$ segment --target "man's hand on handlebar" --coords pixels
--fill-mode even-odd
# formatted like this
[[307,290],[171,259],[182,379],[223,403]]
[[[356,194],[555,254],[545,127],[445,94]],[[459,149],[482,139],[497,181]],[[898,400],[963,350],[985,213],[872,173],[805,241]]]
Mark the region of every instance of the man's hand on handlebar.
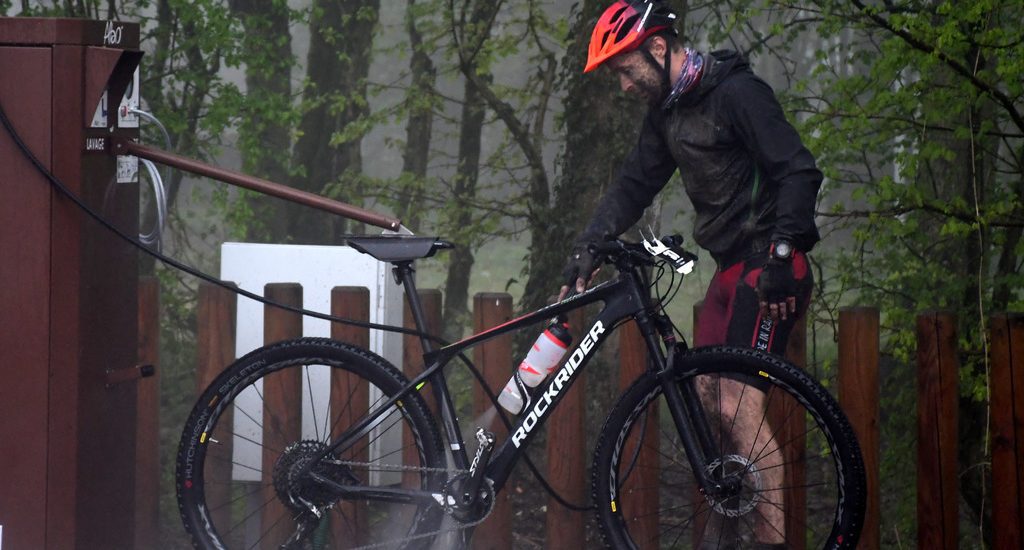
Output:
[[602,258],[591,252],[587,243],[577,243],[572,250],[562,274],[564,283],[560,290],[558,301],[564,299],[569,293],[570,285],[573,285],[576,293],[583,292],[599,270]]

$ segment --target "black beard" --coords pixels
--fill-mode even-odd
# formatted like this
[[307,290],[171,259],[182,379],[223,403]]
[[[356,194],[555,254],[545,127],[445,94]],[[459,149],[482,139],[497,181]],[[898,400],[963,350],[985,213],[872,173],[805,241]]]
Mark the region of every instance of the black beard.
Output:
[[663,103],[669,92],[668,88],[664,83],[657,85],[647,82],[638,82],[637,85],[641,91],[639,94],[647,103],[649,107],[654,108],[659,106]]
[[658,108],[662,107],[664,103],[670,92],[670,87],[667,82],[663,81],[662,85],[659,91],[656,95],[657,97],[648,100],[649,108]]
[[658,93],[644,94],[649,108],[661,108],[663,105],[665,100],[668,96],[668,90],[663,87],[656,92]]

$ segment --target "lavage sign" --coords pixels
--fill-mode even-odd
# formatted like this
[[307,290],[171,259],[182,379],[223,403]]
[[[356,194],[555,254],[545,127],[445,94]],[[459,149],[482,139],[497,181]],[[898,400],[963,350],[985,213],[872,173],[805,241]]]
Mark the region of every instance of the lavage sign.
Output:
[[599,336],[604,333],[605,329],[601,321],[597,321],[590,330],[573,353],[556,374],[544,393],[539,395],[532,409],[512,437],[513,444],[518,448],[526,437],[533,429],[541,418],[545,415],[554,399],[555,399],[583,361],[596,346],[599,340]]

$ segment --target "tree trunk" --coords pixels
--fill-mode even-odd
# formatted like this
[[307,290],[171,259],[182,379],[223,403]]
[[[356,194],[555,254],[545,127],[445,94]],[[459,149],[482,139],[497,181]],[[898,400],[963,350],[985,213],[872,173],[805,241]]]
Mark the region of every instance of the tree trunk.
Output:
[[[180,21],[173,6],[165,0],[161,0],[157,5],[157,25],[154,31],[157,45],[153,60],[153,66],[148,72],[156,76],[156,80],[142,83],[143,89],[162,90],[147,99],[153,114],[164,112],[180,113],[185,126],[178,132],[170,135],[174,151],[185,156],[196,156],[199,146],[197,135],[201,115],[206,105],[211,85],[221,68],[221,51],[203,52],[195,41],[189,41],[187,46],[177,45],[186,62],[188,77],[175,82],[175,86],[165,86],[161,75],[166,75],[175,67],[170,58],[171,45],[175,43],[176,35],[193,36],[197,34],[194,21]],[[172,211],[185,172],[173,170],[169,181],[165,181],[167,210]],[[140,272],[146,274],[152,273],[155,267],[154,260],[148,255],[140,256]],[[142,227],[152,227],[153,219],[145,219]],[[142,71],[143,78],[147,77],[147,71]]]
[[[304,175],[291,180],[294,187],[348,202],[356,202],[362,193],[355,187],[362,170],[360,149],[363,132],[341,133],[351,129],[349,125],[365,117],[368,112],[366,81],[370,63],[372,42],[379,12],[379,0],[315,0],[312,11],[310,47],[307,65],[307,83],[303,99],[303,114],[293,158],[298,167],[304,169]],[[289,207],[288,232],[296,242],[336,244],[350,227],[345,219],[312,213],[307,209]]]
[[403,184],[398,194],[399,198],[396,214],[402,220],[404,225],[415,233],[419,231],[423,209],[422,197],[427,171],[432,131],[434,103],[433,99],[436,70],[423,42],[423,38],[416,25],[415,0],[409,0],[407,5],[406,22],[409,35],[411,54],[410,67],[412,83],[407,94],[406,102],[408,111],[408,118],[406,126],[406,144],[403,159]]
[[462,107],[457,170],[455,178],[448,226],[454,240],[459,246],[450,252],[444,303],[444,332],[446,339],[459,339],[470,320],[468,308],[469,283],[473,264],[474,236],[464,230],[472,226],[472,209],[469,203],[475,198],[479,171],[481,148],[481,135],[486,111],[477,88],[471,81],[467,80],[464,86],[464,102]]
[[[993,312],[1007,311],[1016,286],[1011,281],[1011,276],[1015,274],[1020,260],[1016,252],[1022,237],[1022,227],[1014,227],[1005,230],[1006,236],[1000,251],[995,276],[993,296]],[[1024,201],[1024,180],[1017,185],[1020,189],[1020,196]]]
[[[991,233],[983,226],[980,242],[978,228],[960,236],[950,236],[943,233],[944,226],[949,220],[946,215],[928,214],[923,217],[922,230],[932,237],[931,242],[937,244],[928,248],[938,268],[947,272],[951,290],[958,289],[958,294],[950,292],[950,306],[956,311],[960,311],[958,332],[967,340],[980,344],[984,335],[979,334],[985,314],[979,308],[983,282],[990,280],[988,260]],[[933,196],[943,202],[952,203],[959,200],[973,211],[976,199],[979,205],[985,203],[985,188],[992,171],[987,168],[979,133],[983,118],[994,117],[993,110],[974,107],[965,110],[959,123],[974,136],[965,138],[942,131],[929,131],[928,141],[939,143],[955,154],[949,159],[931,160],[931,173],[919,183],[926,196]],[[985,405],[970,398],[961,398],[960,405],[959,465],[962,471],[969,469],[971,473],[960,477],[960,492],[969,511],[965,514],[972,518],[971,525],[983,523],[986,536],[990,531],[991,514],[983,500],[983,495],[989,494],[984,468],[972,467],[987,462],[985,443],[987,429]],[[969,376],[983,377],[983,363],[967,361],[962,369],[975,371]],[[959,80],[955,74],[949,73],[944,76],[952,87]],[[975,63],[974,55],[968,55],[970,67]],[[977,426],[986,426],[980,431]]]
[[623,158],[634,143],[643,106],[627,100],[617,93],[618,85],[606,70],[582,75],[592,28],[601,12],[607,7],[605,2],[589,0],[584,3],[570,34],[573,38],[564,61],[563,74],[567,74],[565,105],[570,106],[564,113],[566,142],[560,179],[555,183],[553,206],[535,216],[529,253],[529,271],[521,306],[522,310],[531,310],[543,306],[562,284],[561,272],[574,239],[588,221],[599,198],[617,175]]
[[483,44],[490,36],[494,13],[499,5],[485,0],[477,0],[467,7],[471,12],[469,18],[461,29],[454,29],[455,33],[462,32],[462,43],[456,46],[463,49],[459,57],[467,56],[460,66],[465,77],[457,166],[452,197],[446,222],[449,233],[459,246],[449,254],[446,290],[444,297],[444,336],[450,339],[458,339],[469,324],[468,298],[470,277],[474,259],[473,253],[479,236],[473,234],[472,201],[475,197],[480,164],[482,130],[486,111],[482,86],[489,84],[490,76],[476,77],[479,65],[469,52],[477,51],[476,45]]
[[[230,0],[229,7],[241,19],[245,32],[245,48],[251,55],[253,60],[246,68],[247,115],[241,119],[239,144],[243,158],[242,171],[280,183],[288,182],[288,152],[291,146],[289,126],[277,115],[291,109],[290,71],[292,62],[289,10],[285,4],[268,0]],[[257,221],[246,226],[249,240],[262,237],[272,241],[283,241],[288,236],[284,201],[260,195],[252,200]]]

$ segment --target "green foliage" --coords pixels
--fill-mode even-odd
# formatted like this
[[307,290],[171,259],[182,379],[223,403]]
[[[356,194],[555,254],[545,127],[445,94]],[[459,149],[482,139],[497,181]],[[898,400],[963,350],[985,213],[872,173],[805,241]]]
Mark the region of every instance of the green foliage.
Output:
[[[835,236],[847,235],[850,242],[835,254],[838,279],[825,295],[828,301],[876,305],[882,309],[885,354],[894,362],[894,385],[883,385],[884,408],[892,411],[882,429],[893,438],[887,442],[883,477],[913,475],[904,457],[913,450],[898,442],[906,432],[899,415],[913,414],[913,396],[899,372],[913,365],[916,350],[915,317],[925,309],[953,310],[960,322],[961,395],[966,402],[983,402],[988,399],[983,328],[991,312],[1019,307],[1021,300],[1021,226],[1024,221],[1024,119],[1020,77],[1024,67],[1024,44],[1019,39],[1024,7],[1019,2],[1005,1],[874,4],[827,0],[805,3],[801,12],[816,14],[814,68],[789,91],[789,99],[800,111],[799,128],[827,177],[821,199],[828,231]],[[912,510],[891,497],[888,538],[898,529],[906,541],[912,529]],[[977,525],[982,502],[967,502]],[[983,438],[985,429],[979,425],[968,437]],[[764,10],[788,11],[766,1]],[[823,246],[837,246],[835,238],[824,241]],[[984,455],[967,459],[984,462]]]
[[[428,60],[414,79],[412,67],[392,80],[352,78],[344,91],[297,71],[289,34],[277,25],[304,30],[322,24],[336,6],[322,1],[296,11],[277,0],[240,14],[240,3],[223,0],[143,0],[117,3],[118,17],[142,23],[143,95],[147,107],[169,128],[176,153],[210,160],[228,144],[239,150],[245,171],[291,184],[313,177],[317,193],[420,217],[420,233],[438,233],[477,253],[490,268],[528,305],[537,305],[553,292],[564,249],[631,145],[633,133],[642,108],[616,94],[616,83],[605,74],[580,75],[591,23],[608,2],[580,2],[571,14],[556,11],[566,3],[420,0],[409,4],[402,30],[380,28],[376,7],[365,3],[322,29],[341,74],[354,73],[360,52],[350,50],[346,24],[366,27],[369,36],[416,30],[415,45],[401,39],[386,49],[377,44],[373,54],[392,64]],[[676,1],[684,44],[705,49],[736,48],[751,56],[758,72],[779,65],[780,98],[826,177],[819,205],[819,220],[826,238],[818,250],[820,292],[814,311],[818,363],[812,367],[828,385],[836,367],[831,333],[838,308],[848,304],[875,305],[882,310],[884,369],[882,385],[883,479],[902,480],[884,495],[884,545],[913,544],[913,447],[915,324],[921,310],[949,309],[959,316],[960,392],[965,402],[985,406],[987,387],[983,328],[991,311],[1024,309],[1024,41],[1020,40],[1024,8],[1019,0],[904,0],[899,2],[730,0],[703,5]],[[205,210],[175,210],[168,251],[210,270],[217,262],[206,241],[288,235],[279,218],[293,216],[268,207],[251,194],[204,182],[200,192],[182,195]],[[165,315],[163,352],[171,423],[178,422],[187,406],[193,351],[194,282],[160,269]],[[434,118],[425,138],[388,137],[387,147],[406,151],[430,145],[427,167],[394,169],[392,178],[373,178],[338,158],[373,132],[425,116]],[[463,98],[457,96],[467,77],[475,77],[484,95],[483,150],[472,193],[461,187],[454,148]],[[22,15],[106,17],[108,2],[27,3]],[[303,122],[319,117],[335,125],[316,141],[330,151],[315,162],[297,161],[296,144],[316,132]],[[226,79],[226,68],[245,72],[246,90]],[[435,283],[443,284],[441,260],[426,269]],[[483,244],[516,240],[506,255]],[[964,444],[976,444],[985,432],[977,425]],[[170,434],[164,448],[168,465],[175,434]],[[12,0],[0,0],[0,13],[12,12]],[[975,523],[979,503],[967,502]],[[982,453],[962,468],[986,462]],[[475,9],[495,16],[472,18]]]

